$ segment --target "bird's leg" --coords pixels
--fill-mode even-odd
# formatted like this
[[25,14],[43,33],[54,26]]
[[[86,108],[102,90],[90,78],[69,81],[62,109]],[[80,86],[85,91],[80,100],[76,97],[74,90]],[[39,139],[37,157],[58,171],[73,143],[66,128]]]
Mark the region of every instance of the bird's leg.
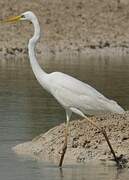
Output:
[[112,147],[106,132],[105,129],[101,128],[101,131],[105,138],[110,149],[112,154],[113,154],[113,156],[118,166],[120,166],[119,160],[118,160],[117,156],[116,156],[114,151]]
[[62,150],[61,159],[60,157],[59,167],[62,167],[63,159],[64,161],[64,156],[66,152],[67,148],[67,144],[68,134],[68,122],[66,122],[65,129],[65,137],[64,144]]
[[59,167],[62,167],[63,162],[65,153],[66,153],[67,147],[68,131],[69,122],[72,112],[68,110],[66,110],[66,113],[67,121],[65,125],[65,137],[64,144],[62,150],[61,159],[60,157]]
[[111,153],[112,153],[115,160],[118,166],[120,166],[119,160],[116,155],[109,140],[106,132],[104,129],[105,128],[101,128],[95,123],[91,120],[85,116],[85,117],[89,123],[90,123],[98,129],[99,129],[101,133],[102,133],[105,138],[105,140],[106,140],[109,147],[111,151]]

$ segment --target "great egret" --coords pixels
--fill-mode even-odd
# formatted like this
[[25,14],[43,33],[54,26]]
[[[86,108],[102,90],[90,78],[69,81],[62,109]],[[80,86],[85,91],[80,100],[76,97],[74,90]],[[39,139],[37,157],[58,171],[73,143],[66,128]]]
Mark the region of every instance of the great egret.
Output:
[[63,161],[64,157],[67,147],[67,136],[69,121],[72,114],[73,113],[75,113],[86,119],[89,122],[101,131],[105,138],[113,155],[116,162],[119,166],[119,160],[116,156],[114,151],[110,143],[106,133],[104,129],[100,127],[95,123],[89,119],[86,115],[94,115],[106,112],[110,112],[117,113],[121,114],[124,113],[124,109],[121,107],[114,101],[107,98],[95,89],[89,85],[66,74],[59,72],[53,72],[49,74],[44,71],[39,65],[36,59],[35,51],[35,47],[39,39],[40,35],[40,28],[38,20],[36,16],[33,12],[29,11],[26,12],[21,14],[21,15],[9,18],[3,21],[6,22],[14,22],[22,20],[27,20],[31,22],[34,26],[34,35],[29,41],[28,47],[30,62],[32,69],[38,81],[44,89],[45,89],[54,96],[59,103],[63,106],[66,112],[66,119],[65,138],[64,145],[62,151],[61,159],[60,160],[59,165],[61,168]]

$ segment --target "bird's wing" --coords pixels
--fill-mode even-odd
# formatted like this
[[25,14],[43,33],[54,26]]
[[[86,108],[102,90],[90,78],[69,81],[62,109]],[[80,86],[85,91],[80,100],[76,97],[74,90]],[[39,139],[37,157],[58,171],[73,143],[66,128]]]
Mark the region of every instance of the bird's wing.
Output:
[[100,93],[94,88],[87,84],[75,78],[63,73],[59,72],[54,72],[50,74],[50,78],[53,83],[52,83],[54,87],[54,90],[57,90],[59,88],[64,88],[64,89],[69,91],[77,95],[84,96],[92,97],[96,97],[96,98],[98,97],[105,100],[109,100],[107,98]]
[[112,107],[118,108],[117,102],[110,100],[104,96],[95,89],[91,87],[91,86],[80,81],[68,75],[59,72],[55,72],[50,74],[50,80],[52,81],[51,86],[52,87],[51,92],[56,99],[66,108],[73,107],[77,108],[83,111],[84,113],[89,114],[98,114],[98,112],[111,112],[113,111]]

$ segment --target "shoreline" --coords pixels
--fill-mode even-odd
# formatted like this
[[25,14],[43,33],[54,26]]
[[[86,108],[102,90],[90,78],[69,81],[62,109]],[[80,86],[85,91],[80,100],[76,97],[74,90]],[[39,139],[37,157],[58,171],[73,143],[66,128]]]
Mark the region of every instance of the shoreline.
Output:
[[[38,51],[36,52],[40,62],[41,58],[42,58],[46,59],[54,57],[54,58],[58,58],[58,59],[62,57],[70,58],[85,57],[121,57],[129,56],[129,48],[118,47],[112,48],[108,47],[104,48],[97,48],[93,49],[89,48],[79,50],[79,51],[75,48],[71,49],[73,50],[66,48],[68,49],[65,49],[59,50],[58,47],[55,49],[50,49],[45,47],[41,50],[40,48],[36,50]],[[20,48],[16,47],[18,48],[9,48],[0,50],[0,56],[2,60],[14,59],[21,58],[28,58],[28,52],[27,48]]]
[[[114,56],[120,56],[129,54],[129,20],[128,16],[129,12],[129,0],[120,0],[119,5],[117,1],[111,0],[104,0],[101,2],[98,0],[90,1],[92,0],[87,0],[86,4],[84,0],[64,0],[66,1],[58,0],[53,1],[49,0],[40,1],[42,0],[28,1],[18,1],[17,3],[13,0],[5,0],[0,2],[1,12],[1,19],[14,15],[18,15],[23,12],[28,10],[32,10],[37,16],[39,20],[41,28],[41,36],[40,41],[37,46],[37,54],[45,57],[52,56],[56,56],[69,53],[77,55],[81,54],[87,56],[91,55]],[[27,54],[27,46],[28,40],[33,34],[33,28],[31,24],[27,22],[18,22],[20,23],[8,24],[0,24],[0,56],[4,59],[17,56],[23,56]]]

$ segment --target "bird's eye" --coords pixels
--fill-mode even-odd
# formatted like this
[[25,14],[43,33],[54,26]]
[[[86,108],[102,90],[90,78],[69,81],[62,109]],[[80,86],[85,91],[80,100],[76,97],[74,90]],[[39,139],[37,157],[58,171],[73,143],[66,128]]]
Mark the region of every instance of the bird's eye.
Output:
[[25,16],[23,15],[21,15],[21,18],[25,18]]

